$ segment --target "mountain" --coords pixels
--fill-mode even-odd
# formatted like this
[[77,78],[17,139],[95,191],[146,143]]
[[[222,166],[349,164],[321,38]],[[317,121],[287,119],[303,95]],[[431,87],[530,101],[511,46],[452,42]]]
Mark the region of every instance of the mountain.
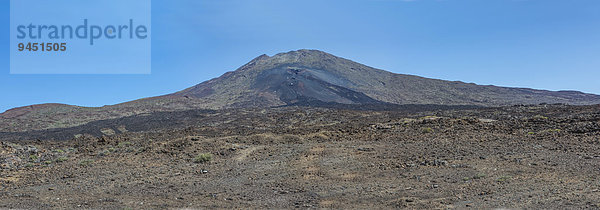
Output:
[[218,78],[207,81],[182,91],[169,95],[209,100],[210,107],[217,108],[289,105],[310,100],[348,104],[364,104],[381,103],[406,104],[472,105],[487,106],[497,106],[521,104],[558,103],[581,105],[600,103],[600,96],[573,91],[561,91],[557,92],[522,88],[511,88],[491,86],[484,86],[456,81],[447,81],[402,74],[397,74],[374,68],[323,52],[315,50],[299,50],[286,53],[281,53],[273,56],[261,55],[235,71],[229,72]]
[[58,104],[37,105],[13,109],[0,114],[0,131],[17,131],[67,127],[79,125],[94,121],[161,111],[175,111],[195,109],[210,109],[268,107],[289,105],[320,106],[324,104],[347,104],[359,106],[374,105],[417,104],[498,106],[522,104],[559,103],[578,105],[600,104],[600,96],[574,91],[550,91],[521,88],[512,88],[492,86],[485,86],[468,83],[425,78],[411,75],[393,73],[371,67],[316,50],[300,50],[284,53],[280,53],[273,56],[261,55],[236,70],[181,91],[172,94],[142,99],[115,105],[100,107],[82,107]]

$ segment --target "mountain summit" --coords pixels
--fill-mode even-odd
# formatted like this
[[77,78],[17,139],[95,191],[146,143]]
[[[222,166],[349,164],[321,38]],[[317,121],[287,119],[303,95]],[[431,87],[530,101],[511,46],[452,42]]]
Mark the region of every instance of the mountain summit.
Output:
[[600,96],[573,91],[561,91],[557,92],[522,88],[511,88],[491,86],[483,86],[469,83],[431,79],[411,75],[397,74],[377,69],[317,50],[300,50],[277,54],[273,56],[261,55],[233,72],[229,72],[218,78],[207,81],[182,91],[169,95],[201,99],[207,99],[208,107],[213,108],[238,107],[272,106],[296,104],[314,101],[347,104],[366,104],[381,103],[404,104],[472,105],[485,106],[496,106],[520,104],[559,103],[582,105],[600,103]]

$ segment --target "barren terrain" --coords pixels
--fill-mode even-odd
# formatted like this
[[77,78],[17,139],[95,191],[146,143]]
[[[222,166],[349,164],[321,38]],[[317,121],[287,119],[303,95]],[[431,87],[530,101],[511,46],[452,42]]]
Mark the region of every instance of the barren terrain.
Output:
[[539,105],[496,108],[433,110],[419,112],[402,110],[382,111],[367,111],[298,107],[287,107],[264,109],[195,110],[180,112],[164,112],[90,123],[77,127],[44,131],[0,134],[0,208],[201,208],[206,207],[235,208],[243,207],[260,208],[497,208],[600,208],[600,106]]

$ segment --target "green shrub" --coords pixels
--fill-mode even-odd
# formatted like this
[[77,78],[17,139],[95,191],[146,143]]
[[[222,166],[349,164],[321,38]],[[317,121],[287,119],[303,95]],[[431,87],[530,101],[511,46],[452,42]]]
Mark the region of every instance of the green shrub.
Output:
[[66,157],[60,157],[56,159],[55,162],[63,162],[68,160],[68,158]]
[[212,160],[212,154],[208,153],[202,153],[204,154],[200,154],[194,158],[194,162],[197,163],[204,163]]
[[433,129],[429,127],[425,128],[423,128],[422,127],[421,132],[425,134],[428,133],[432,133],[433,131]]
[[146,147],[140,147],[142,148],[138,148],[135,152],[136,156],[138,154],[140,154],[147,151],[148,150],[150,150]]
[[83,166],[87,166],[94,162],[94,160],[83,160],[81,161],[80,161],[79,165]]
[[38,156],[37,155],[33,155],[33,154],[29,156],[30,161],[34,161],[38,160]]
[[477,173],[474,177],[473,175],[473,179],[480,179],[486,177],[486,174],[480,173],[478,175]]
[[541,132],[547,133],[550,133],[559,132],[562,130],[560,129],[548,129]]
[[119,148],[121,148],[129,146],[133,143],[130,142],[121,142],[116,146]]
[[504,182],[509,180],[513,177],[511,176],[503,176],[499,177],[495,180],[498,182]]
[[111,152],[108,150],[104,150],[99,152],[98,151],[98,156],[106,156],[110,154]]

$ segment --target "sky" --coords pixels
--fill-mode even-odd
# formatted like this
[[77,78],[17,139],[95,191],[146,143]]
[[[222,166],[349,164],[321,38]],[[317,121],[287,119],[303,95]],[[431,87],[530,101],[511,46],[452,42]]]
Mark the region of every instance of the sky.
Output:
[[336,0],[303,0],[291,1],[269,0],[152,0],[152,31],[151,74],[77,75],[10,74],[9,54],[10,50],[9,0],[1,0],[0,8],[0,112],[16,107],[44,103],[61,103],[84,106],[99,106],[115,104],[132,100],[176,92],[233,70],[262,54],[270,55],[300,49],[317,49],[367,65],[397,73],[417,75],[432,78],[489,85],[557,90],[577,90],[590,93],[600,94],[600,13],[600,1],[594,0]]

